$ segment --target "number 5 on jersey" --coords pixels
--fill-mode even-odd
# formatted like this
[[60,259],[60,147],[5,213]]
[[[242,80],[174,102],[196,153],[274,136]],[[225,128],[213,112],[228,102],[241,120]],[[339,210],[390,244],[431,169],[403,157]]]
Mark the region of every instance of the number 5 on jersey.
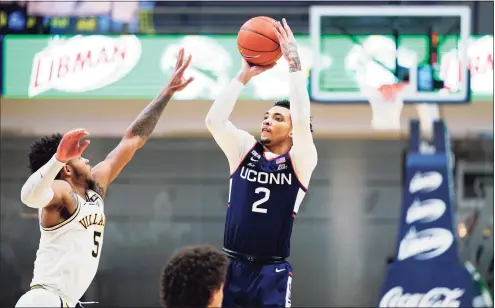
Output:
[[102,236],[101,232],[97,231],[94,231],[94,236],[93,238],[95,247],[92,252],[92,256],[95,258],[97,258],[99,253],[100,248],[101,234]]
[[270,190],[264,187],[259,187],[255,189],[255,193],[258,194],[263,194],[262,198],[252,204],[252,212],[267,214],[267,209],[260,206],[269,200],[270,196]]

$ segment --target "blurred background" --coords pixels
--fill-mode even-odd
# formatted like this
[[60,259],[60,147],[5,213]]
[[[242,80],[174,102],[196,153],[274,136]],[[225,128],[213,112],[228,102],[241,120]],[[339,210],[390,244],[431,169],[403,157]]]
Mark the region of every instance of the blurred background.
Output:
[[[11,308],[29,286],[40,235],[36,213],[20,202],[20,189],[29,175],[26,155],[30,142],[42,135],[57,132],[63,133],[75,127],[85,127],[93,134],[87,154],[93,165],[104,157],[118,142],[125,129],[166,82],[173,66],[178,45],[194,56],[191,72],[197,79],[188,91],[177,95],[167,108],[152,139],[139,152],[109,190],[105,201],[107,222],[104,251],[96,277],[83,300],[93,300],[114,307],[159,305],[158,289],[160,272],[169,256],[181,246],[196,243],[210,243],[221,248],[226,202],[228,195],[228,165],[225,157],[206,130],[204,118],[212,101],[234,75],[240,65],[240,57],[236,48],[236,36],[242,24],[251,17],[263,15],[279,19],[286,17],[300,42],[304,68],[309,72],[313,62],[310,27],[310,6],[406,4],[401,1],[370,2],[320,1],[143,1],[90,5],[85,0],[65,6],[58,2],[47,3],[0,0],[0,49],[1,125],[0,176],[1,190],[0,305]],[[418,116],[415,107],[407,104],[401,114],[401,130],[387,133],[370,129],[371,110],[368,104],[334,100],[312,104],[319,163],[312,177],[311,186],[294,226],[291,261],[295,269],[292,287],[292,306],[376,306],[388,265],[394,258],[402,202],[403,180],[409,120]],[[473,262],[486,284],[493,288],[493,2],[457,1],[421,1],[417,5],[465,5],[471,8],[471,33],[468,57],[470,97],[468,104],[441,104],[438,108],[449,129],[454,157],[454,232],[458,241],[460,260]],[[257,135],[264,111],[276,100],[287,96],[286,71],[274,71],[269,77],[248,86],[231,119],[238,126]],[[140,42],[124,38],[114,44],[128,49],[117,50],[107,61],[119,61],[119,52],[129,54],[119,68],[98,65],[101,59],[88,64],[89,71],[81,73],[65,62],[64,55],[84,52],[84,47],[93,44],[109,45],[123,34],[135,34]],[[438,63],[446,77],[458,64],[448,56],[453,46],[439,46]],[[329,54],[326,61],[338,64],[347,54],[334,43],[336,54]],[[472,232],[480,224],[483,235],[470,243]],[[343,67],[335,73],[335,81],[347,77]],[[72,37],[78,34],[102,36],[82,39]],[[107,73],[111,80],[94,79]]]

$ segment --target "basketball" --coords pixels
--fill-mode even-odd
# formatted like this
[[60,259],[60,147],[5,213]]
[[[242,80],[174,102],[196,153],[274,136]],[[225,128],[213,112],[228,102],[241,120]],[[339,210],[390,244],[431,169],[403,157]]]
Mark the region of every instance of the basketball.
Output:
[[237,37],[237,43],[238,49],[241,55],[248,62],[255,65],[269,65],[275,62],[280,58],[282,54],[278,39],[273,28],[277,21],[272,18],[263,16],[258,16],[249,20],[242,25]]

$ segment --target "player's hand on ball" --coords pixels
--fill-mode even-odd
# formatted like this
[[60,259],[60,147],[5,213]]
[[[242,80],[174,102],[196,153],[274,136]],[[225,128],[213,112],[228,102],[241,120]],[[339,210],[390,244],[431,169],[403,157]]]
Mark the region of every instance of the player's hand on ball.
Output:
[[85,140],[81,143],[81,139],[89,135],[89,132],[84,129],[77,129],[68,132],[63,136],[57,150],[56,157],[58,161],[65,163],[72,159],[80,157],[90,143],[90,140]]
[[275,23],[274,30],[276,35],[279,41],[284,58],[288,61],[290,70],[291,72],[300,71],[301,67],[297,47],[297,43],[292,31],[287,23],[286,19],[284,17],[281,24],[280,22]]
[[272,68],[277,64],[273,63],[269,65],[263,66],[255,65],[248,63],[243,57],[242,60],[241,70],[238,75],[238,80],[245,84],[253,77],[258,75]]
[[275,63],[273,63],[269,65],[259,66],[260,65],[255,65],[248,63],[243,57],[242,59],[242,71],[246,72],[252,77],[253,77],[262,73],[272,68],[277,64]]
[[186,61],[184,63],[184,50],[182,47],[179,51],[178,57],[175,68],[168,85],[166,90],[171,95],[176,92],[180,91],[187,87],[194,79],[194,77],[190,77],[187,79],[184,78],[184,73],[187,68],[190,64],[192,59],[191,55],[188,56]]

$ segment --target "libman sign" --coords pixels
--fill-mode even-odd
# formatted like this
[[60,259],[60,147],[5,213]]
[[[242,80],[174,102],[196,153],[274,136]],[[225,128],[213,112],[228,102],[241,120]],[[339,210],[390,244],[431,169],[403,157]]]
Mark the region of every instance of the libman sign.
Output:
[[56,91],[63,93],[71,92],[76,93],[90,93],[95,90],[106,88],[121,80],[133,70],[140,61],[142,52],[140,40],[133,36],[125,36],[114,38],[102,36],[92,36],[84,37],[80,36],[65,40],[51,40],[48,46],[36,52],[31,62],[31,71],[28,89],[28,97],[40,96],[46,93]]
[[[235,35],[198,36],[194,35],[132,36],[65,36],[61,37],[43,36],[10,35],[4,39],[4,57],[3,84],[4,96],[8,98],[66,98],[107,99],[151,99],[166,84],[175,64],[177,51],[181,46],[194,56],[188,73],[195,77],[195,81],[184,91],[176,94],[175,98],[184,100],[215,99],[221,90],[226,87],[240,66],[240,56],[237,50]],[[493,99],[493,36],[478,36],[471,39],[469,50],[469,58],[472,75],[471,86],[474,101],[489,101]],[[278,65],[271,70],[253,79],[242,94],[242,99],[259,100],[272,100],[288,96],[288,69],[285,61],[280,61]],[[350,88],[356,88],[356,82],[349,78],[345,66],[341,64],[355,45],[345,35],[332,35],[323,37],[324,45],[333,47],[324,53],[323,62],[327,69],[334,71],[330,76],[337,83],[347,82]],[[447,76],[446,81],[450,85],[457,83],[457,73],[458,61],[454,55],[455,43],[440,45],[441,76]],[[303,67],[309,71],[312,66],[313,50],[308,36],[298,36]],[[424,57],[420,51],[426,45],[426,38],[420,36],[404,37],[401,42],[409,49],[418,51],[419,56]]]

